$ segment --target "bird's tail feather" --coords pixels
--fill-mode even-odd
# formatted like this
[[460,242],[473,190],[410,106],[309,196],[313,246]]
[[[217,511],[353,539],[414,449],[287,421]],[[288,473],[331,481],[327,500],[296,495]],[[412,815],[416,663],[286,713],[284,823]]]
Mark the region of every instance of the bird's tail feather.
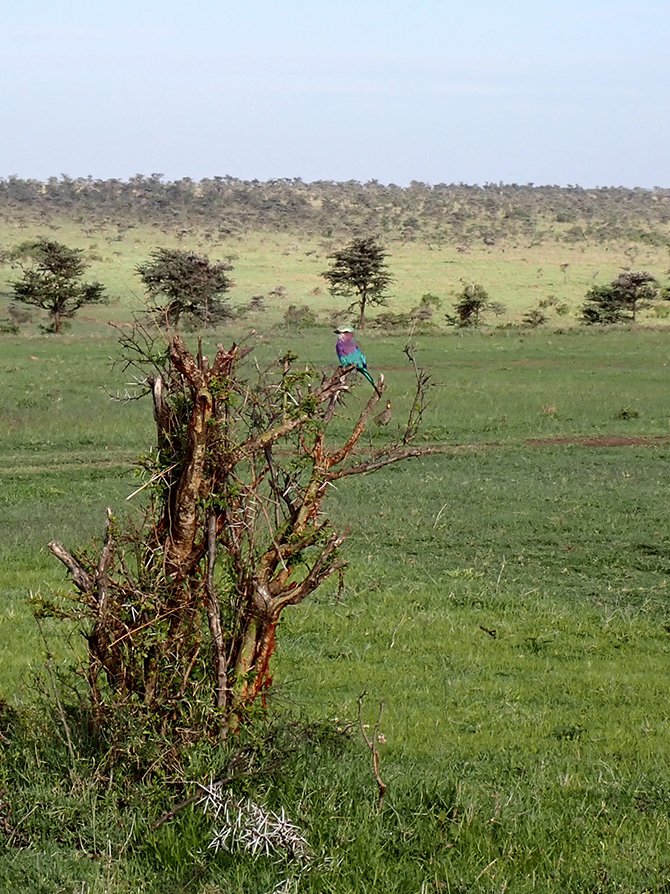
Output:
[[374,380],[372,376],[366,368],[359,368],[359,370],[362,374],[369,382],[373,387],[379,396],[381,397],[381,393]]

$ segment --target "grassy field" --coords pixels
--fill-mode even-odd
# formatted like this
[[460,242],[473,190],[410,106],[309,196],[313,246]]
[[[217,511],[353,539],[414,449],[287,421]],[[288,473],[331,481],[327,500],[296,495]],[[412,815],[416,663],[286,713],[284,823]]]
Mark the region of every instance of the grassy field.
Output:
[[[255,798],[299,823],[316,856],[309,869],[207,851],[212,822],[190,806],[154,831],[150,823],[173,803],[174,779],[123,792],[95,787],[95,763],[57,738],[37,750],[13,715],[14,708],[41,729],[40,695],[30,683],[44,652],[26,597],[66,585],[61,569],[45,548],[53,536],[74,548],[87,543],[102,530],[105,506],[132,507],[125,499],[137,485],[131,460],[151,443],[150,407],[110,399],[130,381],[113,359],[118,347],[110,336],[3,337],[0,343],[0,593],[0,697],[7,706],[0,717],[0,891],[91,894],[269,892],[289,877],[283,890],[323,892],[661,892],[670,890],[670,711],[668,704],[670,533],[667,495],[670,424],[667,335],[653,330],[530,332],[503,330],[417,338],[419,362],[432,370],[435,387],[424,436],[453,450],[339,485],[329,504],[333,518],[351,524],[344,594],[330,584],[311,602],[284,615],[275,665],[275,713],[303,720],[272,739],[287,742],[282,767],[248,788]],[[370,334],[364,342],[372,368],[385,372],[397,419],[412,394],[400,338]],[[377,813],[370,757],[355,726],[357,699],[365,690],[365,718],[372,726],[383,701],[381,771],[389,789],[383,811]],[[290,345],[308,362],[330,364],[333,349],[331,333],[315,329],[297,337],[281,332],[259,342],[259,359]],[[208,753],[192,766],[192,780],[206,779],[221,758]],[[66,646],[52,641],[58,661]]]
[[[157,247],[180,248],[195,251],[215,259],[230,258],[235,285],[230,294],[232,306],[243,308],[254,295],[266,295],[281,286],[283,297],[269,300],[266,312],[248,315],[247,323],[264,329],[282,319],[289,304],[308,305],[324,319],[334,310],[322,273],[329,267],[328,253],[342,247],[342,240],[258,233],[227,239],[207,236],[200,231],[183,238],[157,227],[139,226],[121,231],[115,226],[100,224],[99,231],[83,233],[80,226],[68,221],[46,227],[0,227],[0,247],[10,248],[32,238],[46,237],[83,250],[90,265],[88,276],[104,283],[111,300],[108,305],[84,309],[73,325],[73,334],[103,334],[106,321],[126,321],[131,313],[144,308],[143,289],[134,269]],[[394,312],[405,312],[418,305],[423,294],[430,293],[443,299],[434,321],[439,326],[444,326],[444,314],[453,312],[452,304],[466,281],[482,283],[492,301],[502,303],[507,310],[498,317],[489,317],[492,323],[518,322],[541,302],[551,302],[545,311],[550,325],[572,326],[587,290],[595,284],[607,284],[624,269],[647,270],[665,282],[669,255],[663,246],[638,245],[633,260],[624,244],[563,243],[551,242],[540,244],[525,240],[488,247],[483,245],[461,252],[453,245],[432,245],[421,243],[389,243],[388,265],[394,278],[388,309]],[[9,294],[9,283],[17,274],[7,266],[0,269],[0,293]],[[663,324],[667,317],[665,305],[646,311],[646,320]],[[346,302],[340,301],[342,312],[346,314]],[[555,308],[565,306],[560,317]]]

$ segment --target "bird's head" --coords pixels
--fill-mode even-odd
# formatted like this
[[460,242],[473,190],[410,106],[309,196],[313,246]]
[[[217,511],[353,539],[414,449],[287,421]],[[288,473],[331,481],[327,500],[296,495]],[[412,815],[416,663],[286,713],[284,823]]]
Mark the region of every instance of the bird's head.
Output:
[[349,327],[345,326],[341,326],[334,329],[334,333],[338,335],[353,334],[353,329]]

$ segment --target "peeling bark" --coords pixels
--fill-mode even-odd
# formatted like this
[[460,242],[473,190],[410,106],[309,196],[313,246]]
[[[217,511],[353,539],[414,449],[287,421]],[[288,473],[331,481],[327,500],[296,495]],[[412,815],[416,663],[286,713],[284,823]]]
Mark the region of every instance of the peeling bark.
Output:
[[212,396],[207,390],[201,389],[194,398],[193,412],[189,423],[187,452],[183,463],[170,525],[170,534],[165,553],[166,569],[168,573],[179,573],[192,553],[198,527],[198,501],[204,489],[203,475],[207,449],[207,427],[212,411]]

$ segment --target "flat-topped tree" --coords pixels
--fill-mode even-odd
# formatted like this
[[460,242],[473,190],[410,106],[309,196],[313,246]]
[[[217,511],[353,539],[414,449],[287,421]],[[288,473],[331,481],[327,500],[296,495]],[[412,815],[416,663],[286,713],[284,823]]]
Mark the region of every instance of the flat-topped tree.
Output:
[[[77,617],[84,613],[88,646],[88,681],[94,722],[102,729],[129,726],[116,719],[141,714],[142,724],[178,739],[224,734],[272,684],[270,665],[280,616],[286,607],[299,604],[345,564],[339,553],[347,533],[332,524],[323,505],[334,483],[353,475],[371,473],[395,462],[433,452],[436,448],[412,445],[425,401],[428,377],[418,369],[416,391],[406,425],[383,443],[363,437],[384,391],[383,376],[361,409],[347,416],[344,405],[356,380],[355,371],[338,368],[326,374],[296,366],[294,356],[286,355],[264,369],[244,360],[249,350],[234,344],[228,349],[220,347],[212,360],[189,350],[179,335],[171,338],[162,354],[135,334],[126,338],[127,361],[140,368],[153,398],[157,447],[144,462],[146,508],[140,526],[126,531],[110,516],[104,543],[98,556],[71,553],[55,541],[50,548],[69,570],[78,592]],[[331,424],[338,414],[337,435]]]
[[40,308],[46,311],[50,319],[47,331],[57,334],[62,333],[64,321],[71,319],[83,305],[104,303],[106,299],[104,286],[99,282],[83,282],[82,277],[88,266],[82,257],[83,252],[52,240],[41,239],[22,243],[10,253],[10,262],[22,271],[21,278],[11,283],[13,300]]

